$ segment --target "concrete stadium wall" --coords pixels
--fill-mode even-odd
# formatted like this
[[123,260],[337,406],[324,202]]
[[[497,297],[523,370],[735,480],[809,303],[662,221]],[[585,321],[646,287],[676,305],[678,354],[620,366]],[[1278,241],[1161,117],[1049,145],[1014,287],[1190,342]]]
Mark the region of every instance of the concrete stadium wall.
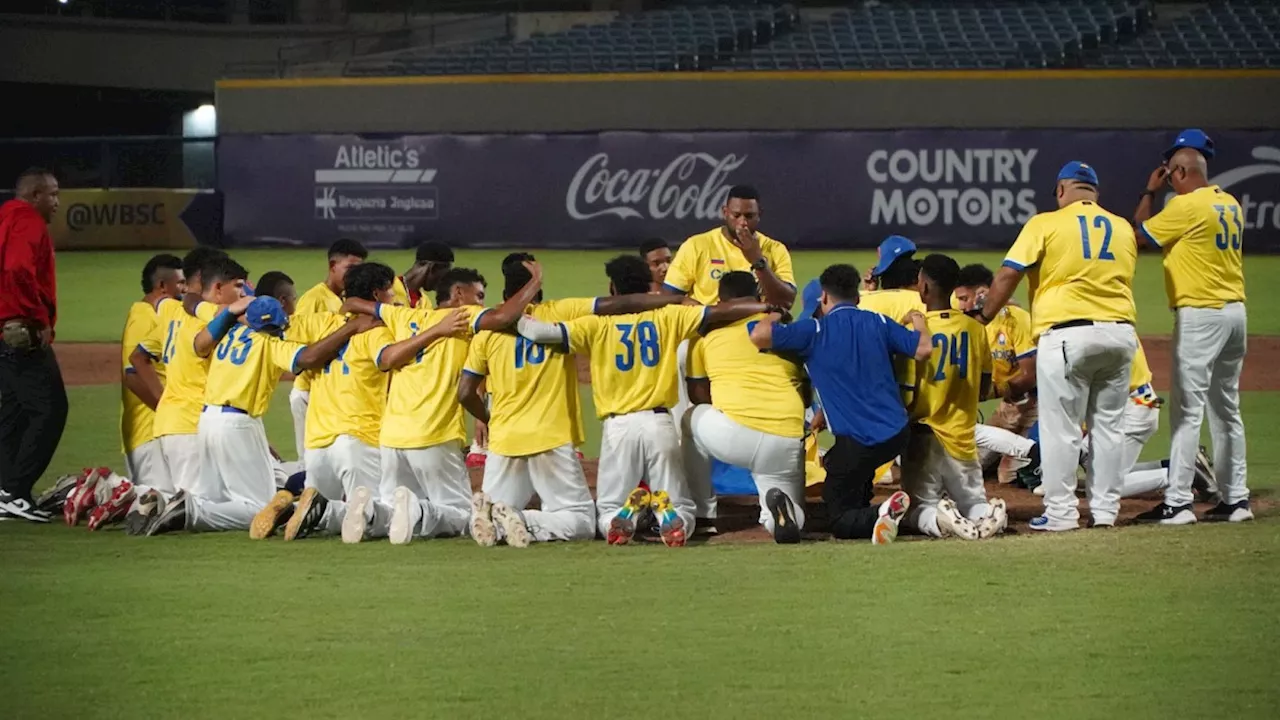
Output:
[[354,133],[585,132],[605,130],[787,130],[929,128],[1161,128],[1195,126],[1214,128],[1274,128],[1280,125],[1280,71],[1198,71],[847,72],[709,73],[462,77],[341,78],[223,81],[217,85],[218,122],[221,133]]

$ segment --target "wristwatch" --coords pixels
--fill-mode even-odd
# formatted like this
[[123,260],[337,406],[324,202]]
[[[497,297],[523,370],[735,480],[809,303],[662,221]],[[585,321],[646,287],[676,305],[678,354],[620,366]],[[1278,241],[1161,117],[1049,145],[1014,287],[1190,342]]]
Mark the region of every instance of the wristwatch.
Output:
[[1150,196],[1154,197],[1157,193],[1157,191],[1151,190],[1144,190],[1140,195],[1140,200],[1145,197]]
[[761,257],[761,258],[754,262],[750,266],[751,270],[756,271],[762,270],[767,268],[768,264],[765,258]]

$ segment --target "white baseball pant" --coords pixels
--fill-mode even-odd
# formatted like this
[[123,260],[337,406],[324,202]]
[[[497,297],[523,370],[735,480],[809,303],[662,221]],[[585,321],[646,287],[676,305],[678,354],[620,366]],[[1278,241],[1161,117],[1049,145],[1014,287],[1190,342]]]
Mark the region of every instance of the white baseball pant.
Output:
[[184,490],[194,494],[207,495],[215,491],[215,488],[207,488],[202,485],[201,456],[201,443],[197,434],[186,434],[166,435],[158,438],[168,472],[171,485],[177,490]]
[[672,505],[683,522],[686,534],[692,536],[695,526],[695,504],[689,496],[678,434],[671,414],[647,410],[604,419],[597,479],[597,525],[601,534],[607,536],[611,521],[626,502],[628,495],[645,479],[652,492],[665,491],[670,497]]
[[[537,542],[557,540],[589,540],[595,538],[595,507],[573,445],[569,443],[534,455],[514,457],[500,455],[491,448],[485,465],[482,489],[494,502],[502,502],[523,513],[528,528]],[[535,492],[541,501],[540,510],[525,510]]]
[[926,427],[917,426],[912,429],[911,440],[903,459],[901,484],[903,489],[911,497],[911,505],[904,522],[906,526],[931,537],[942,537],[937,521],[937,506],[944,490],[955,503],[960,513],[975,523],[989,514],[991,510],[985,493],[981,466],[976,458],[971,460],[959,460],[950,455],[932,431]]
[[773,518],[763,500],[771,488],[779,488],[793,503],[796,521],[802,529],[805,523],[805,486],[803,438],[789,438],[761,432],[741,425],[710,404],[698,404],[685,415],[682,425],[683,439],[681,444],[687,478],[705,478],[709,484],[713,459],[747,469],[751,472],[761,501],[760,523],[771,533],[775,530]]
[[150,489],[156,490],[168,497],[177,491],[171,480],[160,439],[153,439],[124,454],[128,475],[140,495]]
[[461,444],[456,440],[428,447],[408,449],[381,447],[381,458],[383,475],[379,495],[381,502],[389,503],[397,487],[407,487],[416,496],[418,509],[415,513],[414,537],[425,538],[466,534],[469,528],[471,489],[469,473],[466,467]]
[[[718,502],[710,474],[703,477],[686,477],[689,495],[695,507],[695,514],[697,518],[712,519],[717,517]],[[684,340],[677,347],[678,393],[678,401],[675,407],[671,409],[674,422],[680,423],[690,410],[691,406],[688,395],[686,369],[690,340]],[[678,435],[678,442],[683,443],[683,434],[681,431]]]
[[1036,444],[1031,439],[1001,428],[985,424],[977,424],[975,428],[975,440],[979,451],[980,465],[984,465],[989,462],[988,458],[996,458],[1000,456],[1008,456],[1023,459],[1029,458],[1031,450]]
[[295,439],[296,457],[300,460],[304,460],[306,451],[305,444],[305,436],[306,416],[309,403],[310,392],[292,387],[289,394],[289,403],[293,424]]
[[1036,362],[1039,404],[1040,443],[1046,519],[1054,526],[1075,526],[1079,520],[1076,473],[1083,443],[1080,427],[1087,425],[1093,450],[1086,469],[1092,515],[1096,523],[1114,523],[1119,510],[1122,479],[1128,467],[1124,464],[1123,413],[1129,401],[1128,390],[1131,366],[1137,343],[1135,331],[1131,324],[1101,322],[1089,325],[1047,330],[1039,338]]
[[1215,478],[1224,503],[1233,504],[1248,498],[1245,433],[1239,405],[1239,380],[1247,347],[1247,318],[1244,303],[1230,303],[1219,309],[1182,307],[1176,310],[1174,336],[1174,363],[1170,404],[1172,422],[1169,485],[1165,493],[1165,504],[1173,507],[1193,503],[1194,464],[1199,445],[1202,422],[1207,402],[1213,449]]
[[255,514],[267,505],[276,490],[273,461],[261,419],[236,411],[226,411],[220,406],[207,406],[200,418],[198,435],[201,449],[202,493],[189,493],[187,528],[194,531],[247,530]]
[[1140,464],[1137,461],[1144,447],[1158,429],[1159,421],[1159,408],[1139,404],[1129,400],[1123,414],[1123,462],[1127,473],[1124,477],[1121,497],[1130,497],[1162,489],[1168,487],[1168,471],[1158,462]]
[[369,525],[369,533],[375,537],[385,537],[389,527],[390,507],[384,504],[379,509],[377,501],[381,475],[380,451],[378,447],[368,445],[354,436],[340,434],[329,446],[322,448],[309,448],[305,450],[306,486],[314,488],[329,501],[316,531],[325,534],[340,534],[347,509],[345,499],[351,497],[357,487],[365,487],[371,489],[374,499],[374,522]]

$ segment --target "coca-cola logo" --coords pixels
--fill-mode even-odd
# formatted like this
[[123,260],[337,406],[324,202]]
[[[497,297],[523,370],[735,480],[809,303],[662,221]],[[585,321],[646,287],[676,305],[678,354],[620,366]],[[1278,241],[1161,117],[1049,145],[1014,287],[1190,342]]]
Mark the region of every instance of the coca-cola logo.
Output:
[[585,220],[610,215],[623,219],[637,218],[664,219],[668,218],[713,220],[717,219],[729,193],[728,174],[743,164],[748,156],[729,154],[719,158],[706,153],[683,153],[662,168],[619,169],[609,170],[609,154],[601,152],[591,157],[575,173],[566,193],[566,212],[575,220]]

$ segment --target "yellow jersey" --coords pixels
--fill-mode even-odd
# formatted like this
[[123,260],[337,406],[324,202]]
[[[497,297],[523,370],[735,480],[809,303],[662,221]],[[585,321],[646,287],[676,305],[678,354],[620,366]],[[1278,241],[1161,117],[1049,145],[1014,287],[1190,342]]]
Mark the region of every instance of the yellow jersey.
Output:
[[[664,282],[666,287],[688,295],[698,302],[708,306],[719,301],[719,280],[725,273],[733,271],[751,271],[750,264],[741,251],[729,238],[721,226],[712,230],[689,237],[678,249],[667,272]],[[791,259],[785,244],[756,232],[765,259],[771,271],[780,279],[794,287],[795,283]]]
[[[487,378],[487,390],[491,397],[491,420],[489,426],[489,450],[502,456],[513,457],[533,455],[567,444],[581,444],[585,439],[577,384],[576,365],[572,355],[560,349],[531,342],[514,333],[481,331],[473,338],[463,372]],[[544,322],[567,322],[592,313],[594,298],[550,301],[529,306],[524,313]]]
[[261,332],[252,331],[248,326],[238,324],[221,340],[211,355],[204,401],[206,405],[218,405],[236,408],[253,417],[261,417],[266,413],[272,396],[283,373],[295,371],[297,356],[306,348],[303,344],[284,340]]
[[[154,438],[153,429],[155,412],[122,383],[121,388],[121,418],[120,425],[122,448],[126,454]],[[122,368],[125,373],[134,373],[130,361],[130,356],[135,349],[141,347],[146,351],[147,339],[155,333],[155,327],[158,322],[156,308],[148,302],[138,301],[131,305],[122,334],[121,346],[122,356]],[[156,362],[155,368],[163,381],[163,365]]]
[[202,301],[197,305],[195,317],[186,313],[181,300],[166,299],[157,305],[157,322],[148,342],[148,352],[160,347],[160,359],[165,367],[164,374],[165,390],[157,407],[153,427],[154,437],[196,433],[203,404],[210,359],[197,356],[194,347],[195,336],[218,314],[218,305]]
[[[318,313],[325,313],[336,314],[340,312],[344,300],[331,290],[325,283],[321,282],[304,292],[298,299],[296,305],[295,316],[302,316]],[[314,370],[300,373],[295,379],[294,388],[300,391],[309,391],[315,374]]]
[[661,408],[673,409],[679,400],[676,349],[683,340],[694,337],[704,324],[709,308],[704,306],[673,305],[637,314],[610,316],[587,316],[562,325],[570,352],[589,354],[594,404],[599,418]]
[[804,375],[800,365],[783,355],[760,351],[750,340],[751,327],[764,315],[758,315],[712,331],[690,344],[687,361],[687,378],[692,379],[706,379],[710,381],[712,405],[737,423],[757,431],[788,438],[803,438],[805,408],[800,388]]
[[[385,447],[409,449],[430,447],[452,441],[463,442],[466,438],[464,410],[457,400],[458,378],[465,364],[476,320],[485,309],[480,306],[465,306],[469,330],[463,335],[443,338],[417,354],[413,361],[392,372],[389,395],[381,424],[380,444]],[[408,340],[440,322],[452,312],[453,308],[431,310],[379,304],[376,313],[388,328],[387,345]]]
[[[861,294],[858,304],[860,309],[878,313],[903,326],[910,327],[910,323],[905,321],[905,316],[911,311],[926,312],[926,306],[917,289],[899,288],[871,291]],[[897,380],[907,398],[915,385],[915,362],[910,358],[895,355],[892,360]]]
[[391,289],[394,304],[399,306],[430,310],[434,308],[434,304],[428,291],[424,291],[420,293],[416,301],[413,301],[404,282],[403,276],[396,276]]
[[1134,323],[1136,314],[1131,285],[1136,266],[1136,238],[1129,221],[1107,211],[1091,201],[1078,201],[1058,210],[1037,214],[1026,223],[1004,261],[1003,265],[1028,274],[1033,340],[1056,324],[1076,320]]
[[[377,367],[377,353],[390,343],[391,333],[386,327],[378,327],[352,337],[334,360],[317,372],[311,386],[311,394],[307,409],[304,445],[308,450],[328,447],[341,435],[352,436],[371,446],[377,446],[380,428],[387,397],[388,375]],[[347,321],[344,316],[328,313],[316,313],[293,319],[286,335],[287,340],[305,345],[316,342],[341,329]]]
[[1237,199],[1215,185],[1173,197],[1160,213],[1141,224],[1141,231],[1148,240],[1164,250],[1163,264],[1166,293],[1171,307],[1222,308],[1226,303],[1246,301],[1242,263],[1242,245],[1245,215]]
[[992,373],[992,356],[988,348],[986,330],[978,321],[955,310],[942,310],[925,313],[934,347],[929,359],[920,363],[915,395],[909,409],[910,422],[929,426],[950,456],[958,460],[975,462],[978,458],[974,430],[977,425],[982,376]]
[[1012,378],[1018,374],[1018,361],[1036,352],[1036,345],[1031,336],[1031,315],[1021,307],[1009,304],[1005,306],[986,327],[986,336],[992,360],[992,379],[993,387],[1003,390]]

